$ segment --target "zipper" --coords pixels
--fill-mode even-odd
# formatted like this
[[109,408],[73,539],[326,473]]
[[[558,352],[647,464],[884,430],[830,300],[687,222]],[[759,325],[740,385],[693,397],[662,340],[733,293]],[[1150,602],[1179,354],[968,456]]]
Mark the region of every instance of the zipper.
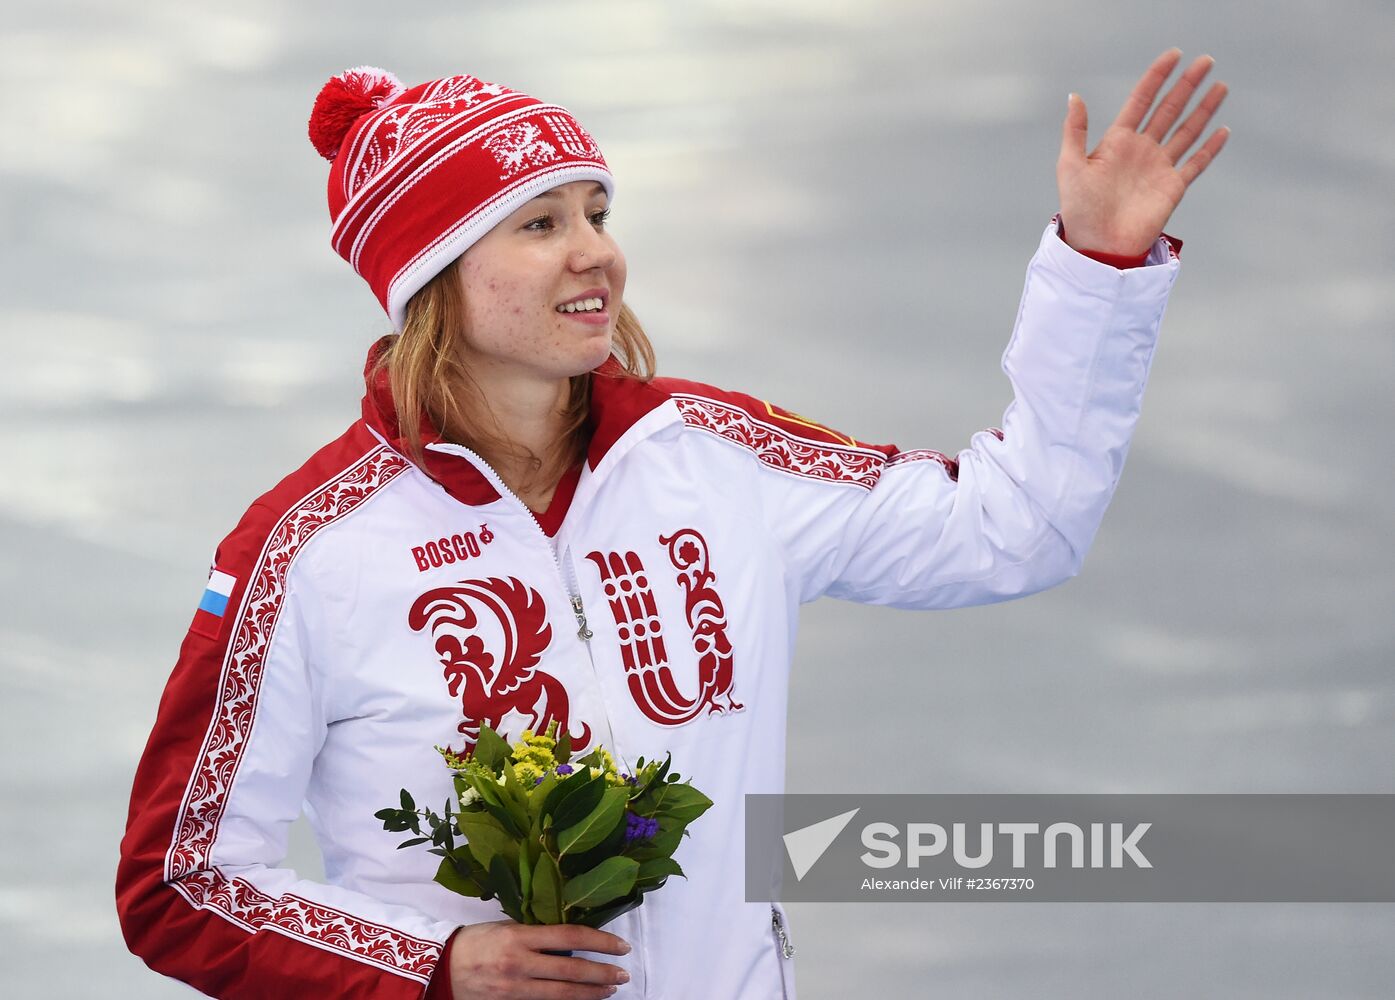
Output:
[[585,647],[596,685],[597,696],[609,739],[608,746],[611,752],[619,755],[599,673],[590,641],[595,633],[589,628],[577,578],[570,559],[570,546],[567,550],[567,558],[565,568],[558,548],[551,544],[536,515],[502,480],[491,466],[472,450],[461,445],[439,444],[430,446],[433,450],[453,452],[471,459],[501,495],[507,497],[525,511],[537,530],[537,535],[551,557],[557,573],[557,579],[568,599],[577,626],[576,635]]
[[[588,642],[594,635],[587,625],[584,609],[574,574],[564,573],[561,561],[553,544],[544,541],[557,571],[557,575],[569,600],[578,626],[577,635],[584,642]],[[448,444],[434,446],[432,450],[451,450],[469,457],[484,471],[494,487],[503,495],[514,501],[529,517],[544,540],[548,537],[536,515],[502,480],[494,470],[478,454],[463,446]]]
[[[568,547],[565,569],[565,580],[574,616],[578,626],[577,634],[579,639],[588,644],[588,653],[590,649],[589,644],[594,635],[588,626],[584,608],[580,595],[580,591],[570,554],[570,547]],[[559,574],[563,574],[563,562],[554,549],[553,555],[559,570]]]
[[564,568],[567,585],[571,597],[573,610],[578,622],[578,636],[582,641],[587,653],[602,710],[609,740],[607,744],[609,749],[625,766],[627,772],[632,771],[628,761],[622,755],[616,743],[606,704],[605,689],[590,641],[594,634],[587,625],[572,558],[570,545],[565,551],[565,559],[558,557],[557,562],[560,570]]
[[786,933],[780,913],[772,904],[771,910],[772,918],[772,927],[778,939],[783,957],[790,960],[795,955],[795,948],[790,941]]

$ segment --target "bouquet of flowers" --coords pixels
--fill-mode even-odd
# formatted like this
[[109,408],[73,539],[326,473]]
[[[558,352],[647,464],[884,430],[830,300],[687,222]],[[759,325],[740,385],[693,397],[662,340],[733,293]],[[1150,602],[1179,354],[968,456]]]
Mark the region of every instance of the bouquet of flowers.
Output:
[[612,755],[600,746],[573,762],[568,734],[557,742],[555,721],[540,735],[526,729],[513,747],[486,724],[472,752],[463,757],[437,747],[453,774],[458,810],[448,798],[443,814],[417,808],[407,789],[401,791],[401,807],[377,811],[386,831],[414,833],[398,849],[431,842],[431,852],[443,857],[434,881],[455,892],[485,900],[496,898],[509,917],[524,924],[576,923],[597,928],[641,903],[643,895],[663,886],[670,875],[684,875],[672,856],[691,822],[712,806],[711,800],[670,770],[671,754],[663,762],[638,760],[633,773],[618,773]]

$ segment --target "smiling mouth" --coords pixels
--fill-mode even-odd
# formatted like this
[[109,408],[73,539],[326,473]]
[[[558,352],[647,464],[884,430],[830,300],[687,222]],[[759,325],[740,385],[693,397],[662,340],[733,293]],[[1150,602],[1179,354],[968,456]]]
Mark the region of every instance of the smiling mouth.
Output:
[[592,297],[587,298],[563,304],[556,307],[555,311],[566,314],[589,313],[602,313],[606,311],[606,303],[603,297]]

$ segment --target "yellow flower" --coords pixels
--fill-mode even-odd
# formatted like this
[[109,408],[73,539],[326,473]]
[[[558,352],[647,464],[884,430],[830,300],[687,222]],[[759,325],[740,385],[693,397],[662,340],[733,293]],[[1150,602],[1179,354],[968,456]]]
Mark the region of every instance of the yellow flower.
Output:
[[[513,747],[511,757],[516,763],[516,769],[526,767],[530,769],[530,773],[535,777],[554,768],[557,764],[553,751],[556,742],[548,735],[536,735],[533,730],[525,729],[519,741]],[[554,726],[549,726],[549,732],[553,731]]]
[[530,762],[523,762],[514,765],[514,772],[521,784],[526,788],[530,788],[535,784],[536,780],[544,775],[544,769]]

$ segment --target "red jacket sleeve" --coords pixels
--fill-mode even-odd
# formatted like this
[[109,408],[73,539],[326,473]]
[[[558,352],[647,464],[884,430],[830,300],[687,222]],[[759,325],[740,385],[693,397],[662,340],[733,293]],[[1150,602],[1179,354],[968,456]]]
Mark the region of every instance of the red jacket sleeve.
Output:
[[455,939],[453,935],[446,943],[427,991],[425,1000],[455,1000],[449,972],[451,956]]
[[[1112,254],[1090,249],[1078,249],[1079,254],[1121,270],[1145,266],[1152,250],[1136,256]],[[1168,243],[1172,256],[1179,257],[1183,244],[1181,240],[1164,233],[1162,237]],[[1064,242],[1066,237],[1063,222],[1058,222],[1058,236]]]

